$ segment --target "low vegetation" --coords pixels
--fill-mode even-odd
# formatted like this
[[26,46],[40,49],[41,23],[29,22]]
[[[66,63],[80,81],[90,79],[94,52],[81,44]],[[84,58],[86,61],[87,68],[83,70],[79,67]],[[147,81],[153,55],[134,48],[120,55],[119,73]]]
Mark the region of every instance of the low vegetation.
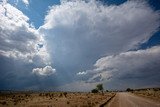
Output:
[[0,95],[0,107],[24,107],[22,106],[29,107],[78,107],[94,107],[99,105],[103,103],[109,99],[116,94],[114,93],[108,92],[104,92],[103,96],[99,91],[98,93],[82,92],[1,92]]
[[103,89],[103,84],[97,84],[96,88],[91,90],[92,93],[96,93],[101,92],[103,93],[104,87]]
[[143,89],[135,89],[131,92],[137,95],[149,98],[157,101],[160,102],[160,88],[147,88]]
[[98,90],[96,89],[92,89],[91,92],[94,93],[98,93]]
[[130,88],[127,88],[126,91],[131,92],[134,90]]

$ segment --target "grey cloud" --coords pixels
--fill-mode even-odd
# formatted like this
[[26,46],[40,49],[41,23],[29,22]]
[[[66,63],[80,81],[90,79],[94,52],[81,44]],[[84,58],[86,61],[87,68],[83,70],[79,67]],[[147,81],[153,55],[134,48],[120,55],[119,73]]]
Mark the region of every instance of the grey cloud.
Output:
[[[134,51],[124,52],[114,56],[113,55],[104,57],[98,60],[95,64],[95,69],[89,71],[90,75],[92,75],[92,77],[87,81],[90,82],[95,81],[96,78],[100,78],[95,82],[100,81],[104,81],[102,82],[108,81],[106,82],[110,84],[114,81],[115,82],[122,81],[118,84],[125,83],[126,86],[131,84],[131,83],[138,87],[138,85],[142,83],[147,86],[148,84],[148,86],[153,84],[158,86],[160,84],[157,84],[160,79],[159,80],[160,74],[159,72],[160,68],[160,58],[159,60],[160,54],[160,46],[154,46],[154,47],[144,50],[140,50]],[[135,82],[133,82],[134,80]],[[136,82],[136,84],[134,83]]]

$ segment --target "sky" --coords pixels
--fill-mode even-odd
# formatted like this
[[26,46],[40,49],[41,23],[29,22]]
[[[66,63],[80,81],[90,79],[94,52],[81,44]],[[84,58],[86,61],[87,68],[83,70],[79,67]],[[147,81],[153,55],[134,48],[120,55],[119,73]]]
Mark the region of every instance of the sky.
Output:
[[102,83],[105,89],[110,90],[123,90],[127,88],[137,88],[160,87],[160,0],[44,0],[0,0],[0,90],[38,90],[61,91],[89,91],[94,88],[97,84]]

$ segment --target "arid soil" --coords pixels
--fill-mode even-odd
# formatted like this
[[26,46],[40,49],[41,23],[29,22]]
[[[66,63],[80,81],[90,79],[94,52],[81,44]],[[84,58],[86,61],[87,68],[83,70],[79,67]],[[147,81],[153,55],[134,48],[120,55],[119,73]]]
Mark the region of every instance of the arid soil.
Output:
[[102,104],[108,100],[113,96],[115,95],[115,93],[107,92],[103,94],[101,93],[82,93],[60,92],[45,92],[41,93],[31,92],[22,92],[12,93],[14,92],[2,93],[1,91],[0,96],[0,107],[96,107]]

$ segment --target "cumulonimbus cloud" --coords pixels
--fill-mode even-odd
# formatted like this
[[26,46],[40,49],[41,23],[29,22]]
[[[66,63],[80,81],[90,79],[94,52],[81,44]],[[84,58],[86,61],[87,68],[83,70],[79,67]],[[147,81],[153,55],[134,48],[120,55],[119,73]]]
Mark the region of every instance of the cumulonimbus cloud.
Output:
[[[158,77],[153,77],[153,81],[159,77],[157,70],[159,70],[158,63],[159,65],[158,58],[159,51],[159,46],[145,50],[133,51],[128,50],[133,50],[149,39],[159,28],[159,22],[160,12],[152,9],[145,1],[131,0],[119,5],[104,5],[94,0],[73,0],[65,0],[60,5],[52,6],[48,12],[45,18],[44,24],[37,30],[28,23],[29,18],[25,15],[22,12],[6,2],[0,5],[0,56],[27,62],[32,63],[35,68],[32,70],[32,74],[43,75],[50,75],[55,73],[55,69],[51,67],[50,61],[53,61],[56,67],[62,72],[58,79],[60,80],[63,76],[70,81],[76,81],[77,77],[84,77],[86,81],[81,84],[83,85],[87,82],[93,82],[109,80],[113,80],[119,78],[131,77],[142,77],[150,75],[150,71]],[[65,87],[75,86],[79,84],[79,82],[75,82],[76,85],[72,84]],[[81,76],[77,76],[76,74],[86,74]],[[88,87],[90,83],[86,83],[86,87]],[[139,63],[134,59],[140,60],[140,63]],[[76,73],[79,71],[84,71],[82,72]],[[1,71],[3,71],[2,67]],[[58,84],[60,84],[59,80]]]
[[107,56],[114,55],[138,48],[141,44],[145,42],[158,30],[159,24],[159,11],[155,11],[144,1],[127,1],[120,5],[104,5],[99,2],[93,1],[95,0],[90,0],[86,2],[82,0],[77,1],[71,1],[65,2],[60,5],[51,7],[46,16],[45,19],[44,25],[39,28],[39,31],[44,34],[47,41],[50,45],[48,48],[49,49],[53,59],[58,66],[63,65],[63,70],[65,69],[71,71],[71,70],[76,71],[82,71],[92,67],[96,60],[102,57]]

